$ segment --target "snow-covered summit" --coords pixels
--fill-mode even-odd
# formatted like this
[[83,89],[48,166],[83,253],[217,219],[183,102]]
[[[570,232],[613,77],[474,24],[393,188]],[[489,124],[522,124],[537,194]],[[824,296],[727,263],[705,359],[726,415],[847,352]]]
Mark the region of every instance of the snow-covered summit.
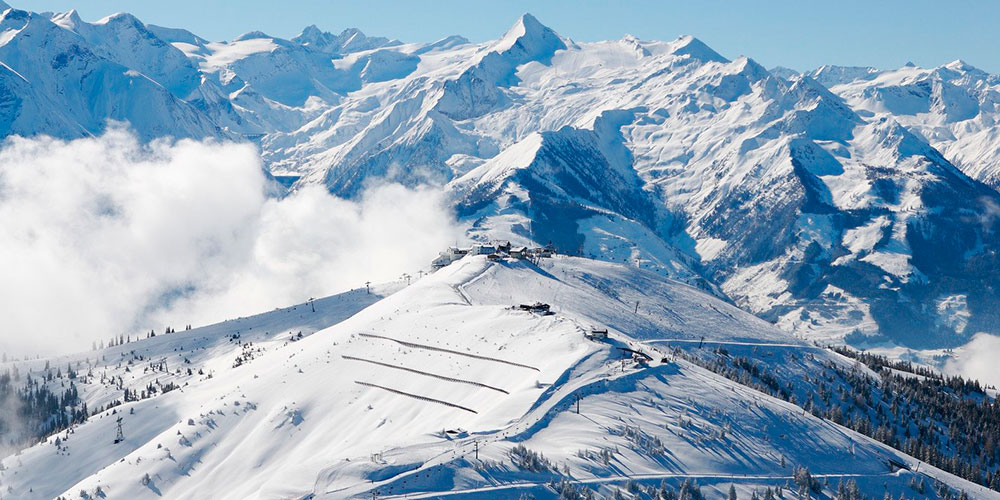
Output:
[[355,28],[348,28],[337,34],[322,31],[315,24],[305,27],[302,32],[290,40],[314,49],[334,55],[339,55],[391,46],[400,45],[401,42],[382,37],[369,37],[360,30]]
[[519,59],[532,60],[544,59],[549,57],[557,50],[565,48],[566,44],[562,38],[550,28],[541,23],[529,13],[524,13],[503,36],[494,43],[492,47],[493,51],[500,53],[506,53],[516,48],[524,53],[518,55]]
[[251,31],[238,36],[231,41],[238,42],[251,40],[262,39],[274,39],[269,35],[261,31],[256,31]]
[[[358,290],[248,318],[126,343],[82,356],[54,360],[57,366],[81,366],[73,382],[93,408],[104,408],[80,424],[2,461],[0,476],[9,494],[28,499],[83,493],[88,496],[245,498],[250,497],[343,498],[461,494],[494,498],[530,494],[555,499],[561,481],[611,494],[617,488],[692,488],[692,479],[720,496],[731,487],[748,497],[754,489],[785,487],[801,464],[831,482],[804,486],[832,495],[838,482],[853,480],[860,492],[899,495],[921,480],[938,485],[934,491],[968,490],[992,499],[988,491],[925,464],[915,474],[916,459],[782,400],[727,379],[705,368],[694,353],[724,359],[739,354],[742,364],[773,357],[788,360],[772,383],[779,386],[852,369],[850,362],[829,351],[811,346],[724,302],[653,273],[618,264],[562,256],[534,263],[469,256],[407,286],[376,287],[377,296]],[[527,311],[517,305],[548,302],[550,315]],[[47,370],[41,360],[20,369],[35,378]],[[108,401],[123,390],[135,391],[135,399]],[[114,441],[120,421],[123,436]]]
[[729,61],[716,52],[700,40],[692,36],[688,35],[680,37],[672,43],[672,47],[671,52],[676,55],[686,55],[694,59],[704,62],[719,62],[724,63]]
[[77,27],[84,23],[77,10],[73,9],[62,13],[55,13],[50,19],[56,24],[72,31],[76,31]]

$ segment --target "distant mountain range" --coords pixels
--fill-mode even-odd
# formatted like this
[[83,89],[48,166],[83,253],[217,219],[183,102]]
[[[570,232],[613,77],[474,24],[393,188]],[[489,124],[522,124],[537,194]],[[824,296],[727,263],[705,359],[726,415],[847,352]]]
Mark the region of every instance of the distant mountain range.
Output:
[[977,331],[1000,333],[1000,240],[993,219],[1000,208],[999,78],[958,61],[932,70],[908,66],[893,71],[828,66],[803,74],[780,68],[769,71],[748,57],[728,60],[694,37],[664,42],[633,39],[575,43],[526,14],[498,40],[477,44],[456,36],[430,43],[406,43],[347,30],[335,35],[311,26],[289,41],[253,31],[228,42],[210,42],[188,31],[148,25],[125,13],[88,24],[75,13],[33,13],[4,7],[0,20],[0,134],[73,138],[102,133],[110,121],[125,121],[144,140],[163,136],[255,141],[272,173],[298,177],[297,185],[323,184],[336,196],[354,197],[375,181],[444,185],[474,238],[553,244],[564,252],[629,263],[695,284],[783,327],[811,338],[930,347],[960,345]]

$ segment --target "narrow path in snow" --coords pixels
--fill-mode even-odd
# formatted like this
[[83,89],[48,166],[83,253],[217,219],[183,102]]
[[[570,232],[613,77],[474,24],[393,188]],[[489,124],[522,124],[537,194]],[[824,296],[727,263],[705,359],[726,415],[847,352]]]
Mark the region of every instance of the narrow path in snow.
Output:
[[439,404],[464,410],[475,414],[479,414],[476,411],[466,407],[445,401],[418,395],[367,382],[355,380],[355,383],[364,386],[381,389],[392,393],[409,397],[420,400]]
[[[735,482],[794,480],[794,475],[744,475],[701,473],[659,473],[657,474],[637,474],[625,476],[613,476],[569,481],[574,485],[585,484],[599,484],[623,482],[633,480],[668,479],[676,478],[693,479],[717,479]],[[384,499],[397,498],[433,498],[449,496],[491,492],[512,489],[543,487],[548,485],[550,481],[539,481],[537,482],[519,482],[500,485],[449,491],[425,492],[379,496]],[[890,472],[875,474],[840,473],[818,474],[810,474],[814,478],[845,478],[868,477],[883,477],[895,475]]]
[[491,357],[474,354],[438,347],[404,341],[385,336],[363,333],[359,333],[358,336],[381,339],[398,343],[407,347],[430,350],[478,359],[496,362],[537,371],[541,370],[533,366]]
[[823,350],[824,348],[806,344],[795,344],[779,343],[757,342],[732,341],[707,340],[691,339],[682,339],[676,338],[674,339],[658,339],[639,341],[640,344],[669,343],[673,342],[682,343],[697,343],[712,344],[735,345],[750,346],[773,347],[782,347],[802,349],[810,349]]
[[484,267],[479,273],[463,282],[453,286],[453,289],[460,295],[467,305],[474,305],[471,299],[464,289],[468,285],[483,277],[492,266],[493,263],[490,264]]
[[506,394],[510,394],[506,390],[478,382],[449,377],[437,374],[430,373],[415,369],[391,364],[373,360],[365,359],[347,355],[341,355],[343,359],[373,364],[385,367],[422,375],[442,380],[458,383],[466,384],[489,389]]

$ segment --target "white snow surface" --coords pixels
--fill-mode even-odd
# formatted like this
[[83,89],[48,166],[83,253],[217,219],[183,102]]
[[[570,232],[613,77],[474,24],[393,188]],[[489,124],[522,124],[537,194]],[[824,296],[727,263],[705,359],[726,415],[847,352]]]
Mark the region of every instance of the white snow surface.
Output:
[[[43,498],[101,491],[110,498],[360,498],[373,496],[461,494],[517,498],[524,490],[546,498],[554,495],[545,480],[512,464],[509,453],[518,444],[540,453],[579,483],[622,485],[628,478],[654,480],[700,479],[710,491],[723,491],[734,481],[741,489],[787,482],[794,464],[808,464],[815,475],[836,479],[855,478],[869,491],[904,491],[910,474],[889,472],[886,457],[905,463],[912,459],[790,405],[738,385],[667,354],[665,343],[711,341],[749,347],[809,350],[818,356],[833,357],[722,301],[649,271],[571,256],[543,259],[538,267],[522,261],[492,262],[480,256],[465,258],[406,287],[399,284],[352,291],[307,304],[188,331],[136,341],[102,351],[93,372],[124,377],[128,386],[143,386],[154,378],[182,383],[181,388],[95,415],[83,424],[39,444],[4,460],[0,480],[16,498]],[[162,359],[174,366],[201,369],[212,376],[138,375],[143,366]],[[89,376],[78,384],[94,408],[112,392]],[[536,301],[551,303],[554,315],[540,315],[510,307]],[[927,467],[923,471],[957,488],[989,492]],[[651,356],[647,365],[621,361],[622,346]],[[584,336],[593,328],[608,328],[609,341],[591,341]],[[234,353],[262,351],[238,367],[230,366]],[[124,418],[125,442],[113,444],[117,417]],[[95,354],[51,360],[58,365]],[[602,450],[612,450],[609,462],[598,458]],[[288,340],[300,329],[306,333],[301,340]]]

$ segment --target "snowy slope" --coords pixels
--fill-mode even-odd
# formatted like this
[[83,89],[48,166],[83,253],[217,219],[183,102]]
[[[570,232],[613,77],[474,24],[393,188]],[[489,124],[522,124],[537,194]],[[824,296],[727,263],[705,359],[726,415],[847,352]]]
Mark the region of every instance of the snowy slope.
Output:
[[[375,297],[358,290],[316,302],[317,314],[302,305],[233,322],[126,344],[125,350],[153,358],[193,344],[215,354],[191,361],[214,374],[172,391],[100,413],[63,435],[58,448],[53,438],[4,460],[0,480],[19,499],[103,494],[111,498],[337,498],[453,491],[492,497],[517,497],[525,490],[542,497],[555,496],[548,481],[564,479],[605,488],[624,487],[627,477],[656,484],[694,478],[722,491],[732,482],[742,491],[786,484],[795,465],[803,464],[834,481],[855,479],[868,494],[905,491],[912,475],[891,473],[886,458],[908,464],[909,458],[784,403],[728,381],[655,348],[649,341],[706,339],[808,349],[807,345],[737,308],[652,272],[569,256],[543,260],[540,267],[514,261],[492,263],[482,256],[465,258],[358,311]],[[233,350],[205,338],[235,330],[246,348],[264,350],[234,369],[225,365]],[[284,334],[249,335],[344,320],[295,342],[283,342]],[[511,309],[510,304],[548,300],[556,313],[548,316]],[[553,466],[539,467],[512,450],[520,444],[543,455]],[[622,361],[621,346],[651,355],[648,365]],[[922,469],[955,488],[971,490],[974,486],[938,471]],[[595,327],[608,327],[612,338],[606,342],[590,341],[583,335]],[[125,442],[112,445],[116,417],[124,418]],[[117,369],[111,363],[94,371]]]
[[[112,419],[103,417],[112,410],[124,412],[122,390],[128,388],[144,399],[136,404],[157,408],[161,399],[167,396],[185,399],[185,393],[215,383],[216,377],[226,374],[268,352],[283,350],[315,332],[345,319],[400,288],[400,283],[374,287],[369,294],[363,288],[245,318],[236,318],[217,324],[174,333],[141,338],[131,337],[128,342],[91,352],[48,359],[4,363],[3,370],[18,369],[23,376],[44,380],[45,367],[51,365],[53,371],[72,367],[81,375],[73,381],[92,412],[106,407],[110,410],[94,418],[96,428],[105,433]],[[117,456],[96,449],[90,451],[87,463],[69,460],[51,464],[55,469],[20,472],[21,479],[42,499],[58,495],[58,481],[46,485],[47,479],[54,473],[64,481],[77,481],[116,460]],[[158,421],[173,413],[147,412],[149,429],[130,425],[129,436],[137,441],[144,436],[148,439]],[[72,456],[67,444],[63,451],[51,455],[47,449],[38,459],[54,456]],[[66,387],[66,382],[57,378],[45,384],[53,388]],[[17,456],[18,461],[32,460],[29,452]],[[144,394],[149,385],[159,388],[157,393]],[[8,486],[11,478],[4,477],[1,481]],[[162,389],[171,385],[178,386],[172,391]]]
[[[258,142],[272,170],[301,177],[299,185],[322,184],[337,196],[358,197],[373,181],[442,185],[476,240],[506,239],[516,244],[553,244],[565,254],[536,264],[469,257],[405,287],[400,283],[353,291],[249,317],[48,360],[5,362],[53,393],[78,389],[89,414],[83,423],[1,461],[0,495],[17,497],[343,498],[394,495],[552,498],[566,481],[612,496],[618,488],[680,487],[699,480],[710,496],[723,496],[733,484],[741,496],[794,482],[795,467],[807,465],[830,496],[838,482],[854,481],[868,495],[913,496],[912,480],[934,480],[988,499],[996,496],[913,458],[703,368],[703,343],[727,348],[765,366],[800,402],[821,391],[809,377],[833,377],[830,366],[855,369],[841,356],[807,343],[806,338],[944,348],[962,343],[977,331],[997,331],[1000,235],[981,215],[1000,205],[1000,193],[972,178],[993,183],[995,78],[960,63],[930,70],[908,66],[894,72],[826,66],[806,76],[768,70],[746,57],[730,61],[692,36],[664,42],[635,39],[577,43],[525,14],[498,40],[475,44],[456,36],[431,43],[402,43],[348,29],[336,36],[312,26],[290,41],[252,31],[229,42],[147,24],[121,13],[88,24],[74,12],[40,15],[0,6],[0,133],[68,137],[101,133],[109,119],[127,121],[143,137],[243,137]],[[517,310],[538,300],[553,305],[553,316]],[[123,418],[125,441],[114,444],[116,418]],[[591,329],[609,329],[608,341],[586,338]]]

